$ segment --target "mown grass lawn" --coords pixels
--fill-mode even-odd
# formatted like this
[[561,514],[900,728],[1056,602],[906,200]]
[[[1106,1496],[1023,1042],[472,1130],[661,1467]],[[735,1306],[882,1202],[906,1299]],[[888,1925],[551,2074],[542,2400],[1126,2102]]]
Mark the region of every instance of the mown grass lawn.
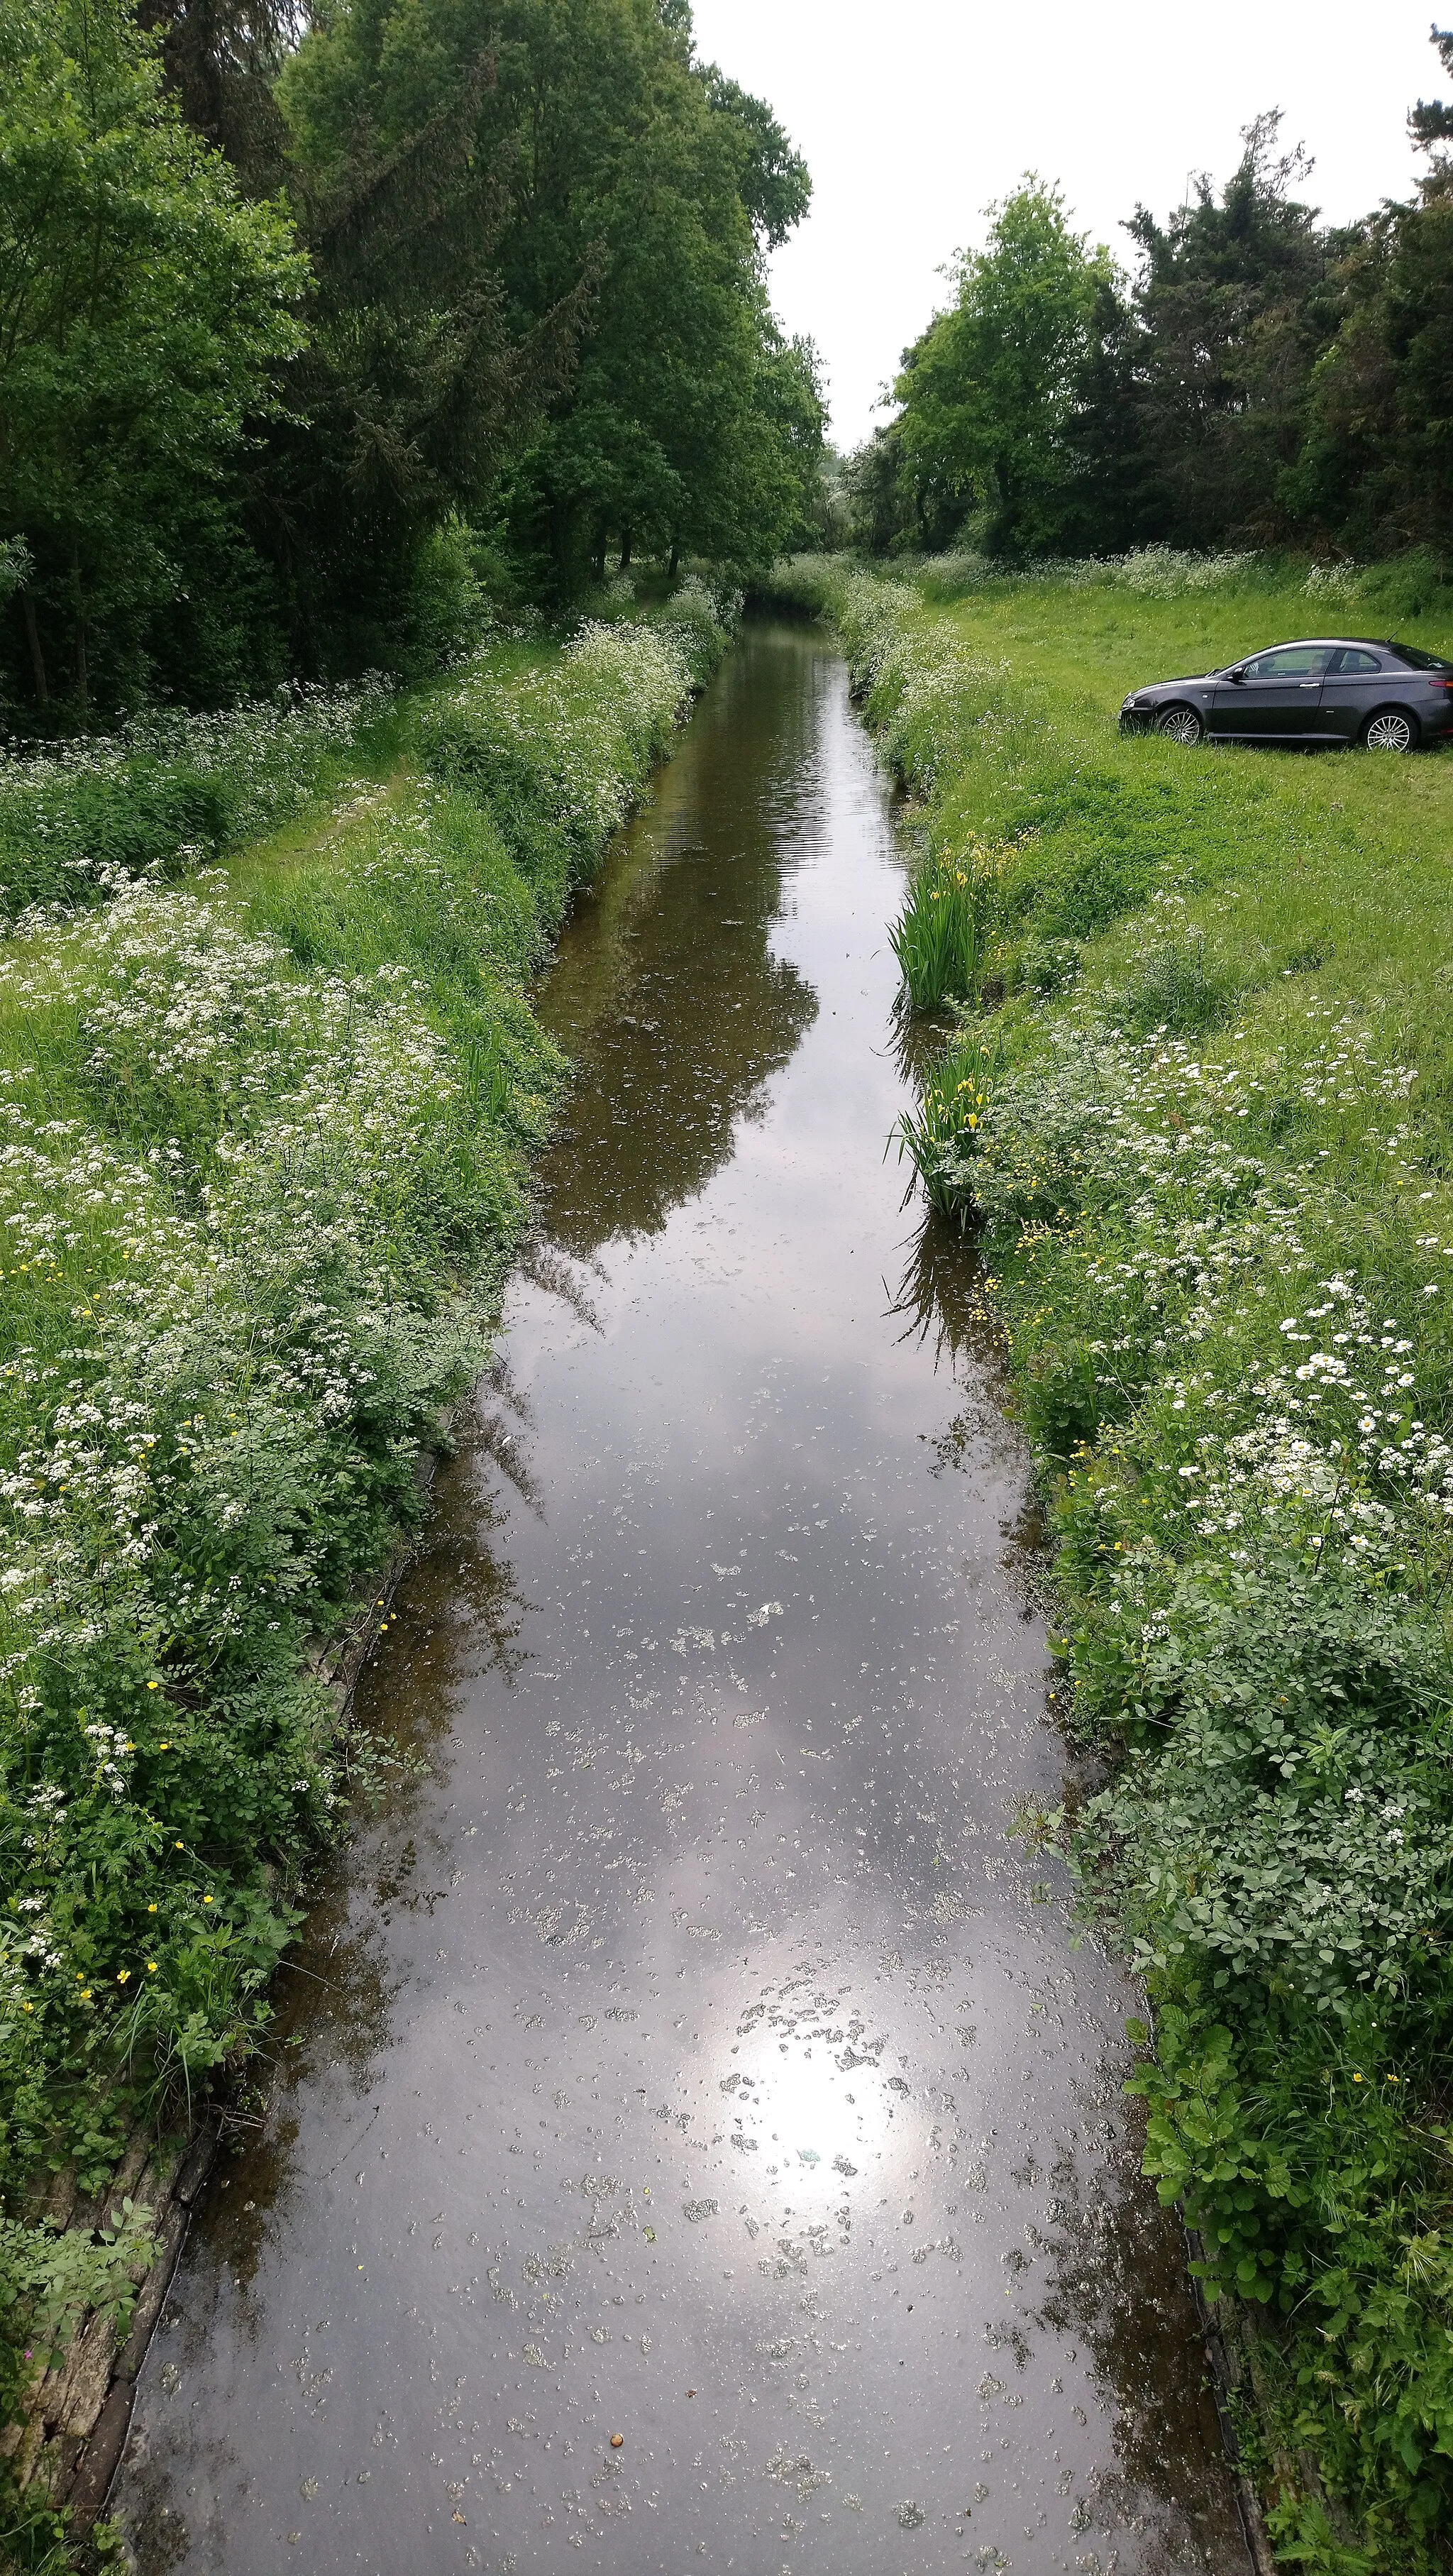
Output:
[[[1305,1008],[1311,992],[1354,1000],[1382,1014],[1390,1043],[1418,1054],[1421,1099],[1448,1102],[1453,949],[1453,755],[1436,752],[1411,758],[1205,746],[1191,753],[1153,737],[1120,737],[1116,720],[1123,695],[1148,681],[1218,666],[1271,641],[1326,629],[1325,612],[1298,589],[1127,602],[1115,592],[1040,589],[1036,584],[958,603],[939,614],[973,658],[1003,671],[1014,705],[1001,713],[991,684],[977,743],[971,733],[938,800],[943,819],[990,842],[1033,834],[1013,883],[1022,923],[1046,936],[1093,937],[1159,890],[1200,900],[1268,1017]],[[1430,650],[1453,651],[1453,629],[1429,631],[1419,620],[1414,638]],[[1352,602],[1344,611],[1349,632],[1378,632]],[[1096,952],[1109,972],[1118,951],[1114,942]],[[1296,995],[1271,990],[1292,969]]]

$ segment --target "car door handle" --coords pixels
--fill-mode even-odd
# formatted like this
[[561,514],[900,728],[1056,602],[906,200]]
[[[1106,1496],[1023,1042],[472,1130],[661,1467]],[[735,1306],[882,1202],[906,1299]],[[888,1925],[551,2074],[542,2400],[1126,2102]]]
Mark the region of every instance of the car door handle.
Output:
[[1310,681],[1303,683],[1297,685],[1302,688],[1316,688],[1322,684],[1318,681]]

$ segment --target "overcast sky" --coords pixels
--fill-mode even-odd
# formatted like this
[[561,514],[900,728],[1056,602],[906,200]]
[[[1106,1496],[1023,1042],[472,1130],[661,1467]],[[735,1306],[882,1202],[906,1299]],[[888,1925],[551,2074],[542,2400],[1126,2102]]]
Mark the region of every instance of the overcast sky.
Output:
[[1416,162],[1403,123],[1414,98],[1440,95],[1440,64],[1428,41],[1430,0],[1205,0],[1176,10],[1125,0],[810,0],[694,0],[700,54],[770,101],[812,169],[815,201],[805,225],[774,261],[774,301],[788,330],[812,335],[826,367],[835,442],[850,448],[871,431],[878,393],[947,290],[937,272],[959,246],[984,238],[983,209],[1030,168],[1061,183],[1078,226],[1123,257],[1131,247],[1119,226],[1140,198],[1161,216],[1185,197],[1188,175],[1204,169],[1223,179],[1239,157],[1239,130],[1262,108],[1283,108],[1285,141],[1304,141],[1316,164],[1308,194],[1332,221],[1348,220],[1388,195],[1410,194]]

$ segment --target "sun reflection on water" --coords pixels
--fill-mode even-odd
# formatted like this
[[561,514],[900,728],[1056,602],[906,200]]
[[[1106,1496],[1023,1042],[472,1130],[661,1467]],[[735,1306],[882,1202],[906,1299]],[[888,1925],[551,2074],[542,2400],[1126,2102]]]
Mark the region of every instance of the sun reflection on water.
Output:
[[769,2023],[754,2029],[737,2044],[718,2080],[730,2103],[731,2140],[753,2178],[775,2190],[790,2187],[794,2206],[811,2200],[826,2207],[855,2182],[884,2184],[912,2158],[921,2141],[921,2120],[908,2080],[878,2062],[880,2050],[861,2053],[838,2032],[837,2044],[792,2033],[785,2037]]

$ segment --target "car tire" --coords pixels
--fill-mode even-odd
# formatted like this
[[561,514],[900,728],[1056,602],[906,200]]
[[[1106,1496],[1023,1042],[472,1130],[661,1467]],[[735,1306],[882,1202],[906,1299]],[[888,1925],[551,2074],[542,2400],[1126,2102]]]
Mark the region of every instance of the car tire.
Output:
[[1188,747],[1201,743],[1206,729],[1203,720],[1195,708],[1187,703],[1177,702],[1161,710],[1154,719],[1154,732]]
[[1419,746],[1420,730],[1417,719],[1412,713],[1400,707],[1387,706],[1375,710],[1363,725],[1359,741],[1364,749],[1409,754]]

